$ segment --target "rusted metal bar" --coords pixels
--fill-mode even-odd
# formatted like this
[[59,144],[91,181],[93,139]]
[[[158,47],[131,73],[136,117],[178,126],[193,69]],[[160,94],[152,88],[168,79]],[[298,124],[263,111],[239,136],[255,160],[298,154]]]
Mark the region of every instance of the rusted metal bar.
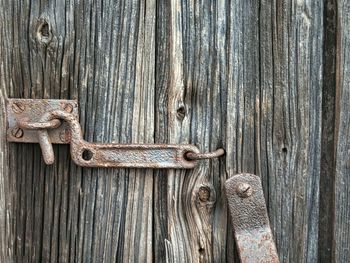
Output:
[[92,143],[84,141],[80,125],[75,116],[62,110],[56,110],[45,113],[39,121],[45,123],[55,119],[59,119],[65,121],[69,125],[71,132],[71,138],[70,142],[71,146],[71,155],[74,162],[80,166],[91,167],[108,167],[157,168],[184,168],[188,169],[196,166],[197,162],[193,160],[187,160],[185,156],[187,152],[199,153],[198,148],[192,145],[178,145],[156,144],[114,144]]
[[34,122],[30,122],[22,120],[19,120],[18,123],[19,126],[24,129],[36,130],[45,129],[52,129],[57,128],[61,125],[61,121],[57,120],[59,119],[54,119],[52,120],[44,123]]
[[[71,155],[74,162],[78,165],[88,167],[151,168],[181,168],[188,169],[193,168],[198,164],[197,160],[207,158],[215,158],[224,154],[223,148],[210,153],[200,153],[198,148],[194,145],[156,144],[115,144],[93,143],[88,142],[83,139],[83,134],[75,110],[77,107],[77,102],[50,100],[45,101],[37,100],[24,100],[16,99],[9,101],[8,105],[9,119],[9,127],[13,132],[8,132],[8,137],[9,141],[39,142],[41,147],[44,160],[46,164],[52,164],[54,161],[54,155],[51,143],[60,140],[60,143],[70,143],[71,147]],[[59,134],[52,132],[64,126]],[[24,132],[25,138],[22,137]],[[50,135],[54,136],[53,140]]]
[[247,174],[237,174],[227,180],[225,184],[226,192],[231,219],[234,230],[234,236],[237,244],[238,252],[241,262],[246,263],[264,262],[275,263],[279,262],[277,251],[273,238],[270,226],[264,197],[260,177],[256,175],[245,173]]

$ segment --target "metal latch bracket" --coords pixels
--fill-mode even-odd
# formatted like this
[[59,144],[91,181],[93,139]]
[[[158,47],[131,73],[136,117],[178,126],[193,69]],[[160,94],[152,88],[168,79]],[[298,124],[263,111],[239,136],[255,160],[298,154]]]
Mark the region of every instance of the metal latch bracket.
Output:
[[7,130],[7,141],[14,142],[39,143],[41,148],[43,157],[46,164],[52,164],[54,161],[53,143],[63,144],[70,143],[70,150],[72,159],[77,165],[89,167],[147,168],[180,168],[187,169],[194,168],[197,164],[199,159],[215,158],[224,154],[224,150],[220,149],[207,153],[200,153],[199,149],[195,146],[190,144],[129,144],[107,143],[95,143],[84,141],[83,134],[78,118],[78,104],[76,100],[28,99],[8,99],[7,106],[8,127]]
[[[8,124],[7,131],[7,141],[11,142],[26,143],[39,143],[39,137],[38,139],[37,129],[26,129],[20,126],[23,122],[40,123],[40,119],[45,113],[56,110],[63,110],[73,115],[79,121],[79,110],[77,100],[64,100],[42,99],[7,99],[7,120]],[[56,128],[52,129],[47,129],[51,143],[56,144],[68,144],[70,140],[70,131],[68,123],[65,122]]]

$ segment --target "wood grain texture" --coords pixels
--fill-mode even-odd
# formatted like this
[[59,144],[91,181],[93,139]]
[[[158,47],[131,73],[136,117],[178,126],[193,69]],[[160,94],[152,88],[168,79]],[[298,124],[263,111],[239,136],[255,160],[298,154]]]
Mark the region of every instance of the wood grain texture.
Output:
[[[165,16],[164,23],[160,29],[166,32],[160,36],[161,42],[171,49],[161,48],[156,57],[160,60],[159,65],[164,65],[166,60],[171,62],[169,66],[160,66],[159,88],[166,84],[171,87],[160,93],[160,99],[169,101],[168,127],[175,127],[167,134],[170,141],[174,138],[184,139],[192,134],[197,135],[191,143],[203,143],[205,133],[221,133],[226,151],[226,174],[230,176],[238,172],[248,172],[261,174],[264,180],[265,191],[269,204],[270,215],[282,261],[290,262],[317,261],[320,158],[323,34],[323,2],[317,1],[312,3],[305,1],[286,1],[273,3],[262,1],[259,6],[253,1],[206,2],[170,1],[169,5],[159,4],[164,11],[158,16]],[[185,207],[177,206],[169,215],[168,220],[175,217],[178,221],[167,223],[177,230],[168,233],[167,254],[174,262],[188,258],[194,261],[209,261],[215,258],[218,262],[233,259],[232,242],[219,234],[214,234],[208,244],[226,243],[225,257],[214,248],[213,252],[204,247],[200,249],[196,235],[204,225],[198,219],[194,225],[190,220],[195,211],[196,203],[187,202]],[[169,205],[181,196],[173,189],[181,191],[186,201],[197,184],[185,184],[187,178],[183,179],[179,174],[171,184]],[[206,119],[196,118],[213,110],[215,118],[215,110],[222,105],[227,105],[220,110],[221,114],[213,126],[206,126]],[[224,204],[214,209],[214,218],[218,219],[230,238],[230,231],[224,219],[219,219],[225,208]],[[176,119],[172,117],[176,108],[190,109],[191,115]],[[196,174],[196,178],[209,178],[214,175]],[[216,193],[221,192],[220,184],[214,184]],[[215,229],[216,222],[211,221],[208,226]],[[189,132],[187,118],[192,118]],[[213,178],[222,182],[225,177],[221,174],[221,178]],[[206,103],[206,108],[201,109],[198,105]],[[198,136],[203,128],[209,130]],[[164,117],[167,111],[161,110]],[[169,71],[166,77],[162,74]],[[219,97],[218,105],[215,99]],[[203,255],[197,253],[197,248]]]
[[320,181],[319,222],[319,237],[318,248],[319,262],[332,262],[332,249],[334,237],[334,193],[335,189],[334,185],[335,181],[335,151],[336,147],[335,140],[335,116],[336,94],[336,47],[337,7],[337,1],[333,0],[327,0],[324,4],[324,30],[323,53],[323,77],[322,100],[322,124],[321,147]]
[[[8,207],[11,207],[10,198],[10,193],[7,188],[8,184],[9,175],[8,164],[9,160],[6,139],[6,114],[5,116],[6,108],[6,93],[2,78],[0,76],[0,262],[12,262],[11,252],[10,254],[11,247],[8,243],[8,238],[10,235],[10,230],[8,226],[9,219],[12,218]],[[0,67],[0,75],[3,75],[3,67]],[[0,47],[0,58],[2,55],[2,50]],[[2,23],[0,20],[0,28],[2,28]]]
[[[260,41],[259,37],[260,5],[257,5],[255,1],[244,1],[236,0],[231,2],[227,8],[228,12],[226,18],[228,19],[226,27],[226,40],[220,47],[227,49],[222,52],[221,57],[223,61],[220,71],[220,76],[222,85],[227,87],[227,97],[224,93],[223,102],[226,102],[226,125],[225,129],[226,169],[227,176],[230,177],[237,173],[248,173],[259,174],[258,165],[260,163],[258,147],[260,139],[258,135],[259,119],[259,113],[260,57],[259,51]],[[227,256],[228,261],[232,261],[234,257],[233,240],[233,231],[231,227],[228,227]]]
[[337,66],[336,70],[337,74],[337,94],[336,117],[336,155],[335,200],[335,220],[334,229],[333,258],[335,262],[348,262],[350,255],[350,203],[350,126],[350,116],[349,112],[350,104],[350,21],[350,1],[344,0],[338,2],[337,9]]
[[[222,89],[226,87],[219,83],[221,78],[220,67],[224,61],[219,60],[218,56],[224,56],[225,50],[216,48],[225,37],[225,30],[219,30],[218,24],[222,26],[221,18],[226,15],[225,5],[207,1],[198,2],[192,1],[159,1],[158,5],[157,38],[157,103],[158,112],[157,123],[157,140],[166,141],[173,143],[190,143],[195,144],[203,151],[214,150],[223,145],[224,132],[225,104]],[[226,236],[227,216],[223,186],[226,174],[219,160],[202,161],[198,167],[190,171],[163,171],[167,178],[158,180],[158,186],[165,186],[166,190],[159,187],[156,190],[157,201],[161,206],[157,219],[157,239],[165,245],[165,254],[159,254],[155,260],[161,261],[165,256],[167,262],[226,262]],[[165,213],[168,221],[161,223]]]
[[[0,5],[1,25],[1,93],[15,98],[63,98],[78,99],[80,107],[80,119],[87,140],[105,142],[153,142],[154,138],[155,22],[155,2],[146,1],[16,1],[1,0]],[[55,146],[56,161],[53,166],[44,166],[38,145],[9,144],[9,175],[1,174],[1,179],[8,178],[5,188],[12,201],[8,208],[9,218],[9,231],[7,242],[8,253],[13,256],[16,262],[102,262],[120,261],[151,262],[153,257],[152,221],[153,217],[153,170],[86,169],[77,167],[71,163],[67,146]],[[3,143],[1,143],[1,153],[5,155]]]
[[281,262],[317,262],[319,205],[320,147],[321,125],[322,68],[323,20],[323,1],[293,1],[286,0],[282,1],[261,1],[260,44],[261,63],[260,68],[260,90],[257,98],[259,115],[259,126],[256,131],[259,164],[257,165],[263,179],[271,223],[276,240]]
[[[201,162],[197,168],[191,171],[169,170],[93,169],[76,167],[70,160],[68,146],[54,146],[56,160],[53,166],[44,166],[38,145],[6,144],[0,131],[0,260],[25,262],[233,262],[235,257],[232,229],[228,220],[224,184],[226,179],[236,173],[247,172],[261,175],[271,223],[281,262],[311,262],[329,258],[332,239],[332,228],[323,229],[318,220],[332,222],[331,212],[319,205],[332,205],[332,197],[336,200],[334,258],[341,262],[348,258],[349,234],[348,130],[349,86],[349,0],[342,0],[338,5],[337,109],[326,110],[327,95],[333,96],[331,85],[322,80],[323,66],[336,62],[325,55],[324,38],[324,1],[290,0],[275,1],[231,0],[216,1],[204,0],[165,1],[117,0],[16,1],[0,0],[0,122],[3,126],[5,97],[28,98],[79,99],[80,119],[86,140],[102,142],[193,143],[205,152],[221,147],[226,149],[226,158]],[[321,159],[326,160],[327,147],[332,148],[332,139],[320,149],[323,141],[332,136],[332,130],[336,136],[336,163],[322,174],[335,178],[336,195],[320,201],[320,187],[325,190],[328,180],[320,178]],[[337,126],[332,128],[332,110],[338,114]],[[331,80],[335,73],[330,71],[325,80]],[[330,36],[329,46],[335,45]]]

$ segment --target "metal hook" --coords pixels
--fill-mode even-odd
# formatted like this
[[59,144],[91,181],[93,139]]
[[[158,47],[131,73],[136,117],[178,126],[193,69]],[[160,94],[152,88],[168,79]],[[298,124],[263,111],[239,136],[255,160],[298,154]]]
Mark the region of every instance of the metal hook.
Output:
[[185,154],[187,159],[194,160],[207,159],[216,158],[221,156],[224,155],[225,152],[224,149],[220,148],[216,150],[211,152],[203,153],[188,152]]

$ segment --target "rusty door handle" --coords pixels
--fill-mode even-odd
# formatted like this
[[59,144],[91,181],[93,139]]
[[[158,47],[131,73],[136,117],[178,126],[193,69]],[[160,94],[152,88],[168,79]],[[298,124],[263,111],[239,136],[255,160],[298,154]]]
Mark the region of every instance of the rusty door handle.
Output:
[[228,202],[228,206],[234,231],[234,236],[235,238],[239,256],[242,263],[268,262],[275,263],[279,262],[277,251],[273,238],[268,216],[260,178],[259,176],[245,173],[246,174],[238,174],[233,176],[226,181],[225,186]]
[[80,124],[78,120],[78,105],[76,101],[68,100],[44,100],[22,99],[9,99],[7,105],[8,127],[7,137],[8,141],[19,142],[38,142],[41,147],[44,160],[46,164],[52,164],[54,161],[54,154],[52,143],[69,143],[71,155],[74,162],[78,165],[88,167],[149,168],[182,168],[187,169],[194,168],[198,163],[198,159],[213,158],[218,157],[224,154],[224,149],[219,149],[209,153],[201,153],[196,146],[188,144],[120,144],[92,143],[84,140]]

